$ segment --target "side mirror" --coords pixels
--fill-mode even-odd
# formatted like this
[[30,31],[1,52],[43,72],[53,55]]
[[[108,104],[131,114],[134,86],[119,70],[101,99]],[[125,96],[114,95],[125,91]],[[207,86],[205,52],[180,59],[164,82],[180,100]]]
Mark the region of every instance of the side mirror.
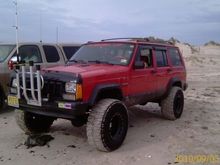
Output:
[[142,61],[136,61],[134,65],[134,69],[144,69],[145,65],[144,67],[144,62]]
[[[8,66],[9,70],[13,70],[16,63],[17,64],[18,63],[17,58],[17,56],[13,56],[8,62]],[[19,62],[21,59],[19,55],[19,57]]]

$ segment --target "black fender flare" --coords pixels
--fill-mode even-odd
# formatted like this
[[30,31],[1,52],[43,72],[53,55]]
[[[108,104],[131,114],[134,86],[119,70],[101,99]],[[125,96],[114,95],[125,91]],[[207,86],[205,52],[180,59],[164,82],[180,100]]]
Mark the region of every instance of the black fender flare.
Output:
[[120,91],[121,96],[123,97],[123,95],[120,84],[99,84],[101,85],[97,85],[93,90],[88,102],[89,102],[89,105],[92,106],[95,104],[98,96],[101,92],[101,91],[105,90],[109,90],[109,89],[111,90],[115,89],[119,91]]
[[178,86],[183,89],[183,84],[181,80],[181,79],[178,78],[178,77],[174,77],[170,79],[167,86],[167,89],[164,95],[164,98],[168,96],[170,92],[170,90],[171,90],[173,86],[176,86],[174,84],[178,84],[177,87]]

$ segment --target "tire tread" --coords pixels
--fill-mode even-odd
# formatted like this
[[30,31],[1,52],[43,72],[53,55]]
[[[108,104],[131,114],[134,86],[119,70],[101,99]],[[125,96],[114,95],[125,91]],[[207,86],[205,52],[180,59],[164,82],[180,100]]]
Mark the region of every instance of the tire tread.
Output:
[[172,88],[168,96],[163,100],[162,99],[161,106],[161,110],[163,117],[169,120],[176,120],[177,118],[175,117],[173,109],[174,99],[175,96],[177,91],[179,90],[183,90],[179,87],[176,86],[172,87]]

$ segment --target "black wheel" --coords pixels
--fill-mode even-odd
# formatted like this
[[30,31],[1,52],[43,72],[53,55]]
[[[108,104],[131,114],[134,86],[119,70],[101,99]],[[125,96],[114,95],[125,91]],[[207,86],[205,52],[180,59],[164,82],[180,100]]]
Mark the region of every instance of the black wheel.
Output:
[[80,127],[84,125],[85,124],[86,124],[88,116],[77,116],[75,119],[71,120],[72,125],[76,127]]
[[15,110],[15,115],[16,121],[19,127],[27,134],[33,134],[37,133],[48,132],[54,120],[54,118],[50,118],[50,117],[40,115],[28,112],[27,112],[20,110]]
[[112,151],[120,147],[122,144],[126,136],[128,127],[128,118],[127,109],[126,107],[121,101],[113,99],[104,99],[100,101],[99,101],[96,106],[92,109],[88,118],[87,127],[87,135],[89,143],[97,148],[98,150],[103,151]]
[[144,103],[138,104],[143,106],[147,105],[148,102],[142,102]]
[[184,103],[184,95],[182,89],[179,87],[173,87],[170,92],[166,99],[164,99],[161,103],[161,107],[162,115],[166,118],[170,120],[174,120],[181,117],[182,111],[183,113]]
[[[3,94],[1,93],[0,94],[0,111],[2,111],[5,107],[5,99]],[[1,89],[0,91],[1,92]]]

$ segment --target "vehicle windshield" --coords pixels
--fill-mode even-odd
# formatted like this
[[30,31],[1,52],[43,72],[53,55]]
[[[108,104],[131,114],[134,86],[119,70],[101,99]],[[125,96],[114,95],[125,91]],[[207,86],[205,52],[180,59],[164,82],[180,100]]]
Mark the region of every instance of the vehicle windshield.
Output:
[[117,65],[121,65],[125,66],[129,64],[133,53],[134,48],[134,44],[120,43],[92,43],[94,44],[90,44],[82,46],[69,61],[70,62],[77,62],[75,63],[81,62],[88,63],[92,62],[97,63],[103,63]]
[[0,62],[3,62],[8,56],[11,52],[15,46],[16,45],[0,45]]

